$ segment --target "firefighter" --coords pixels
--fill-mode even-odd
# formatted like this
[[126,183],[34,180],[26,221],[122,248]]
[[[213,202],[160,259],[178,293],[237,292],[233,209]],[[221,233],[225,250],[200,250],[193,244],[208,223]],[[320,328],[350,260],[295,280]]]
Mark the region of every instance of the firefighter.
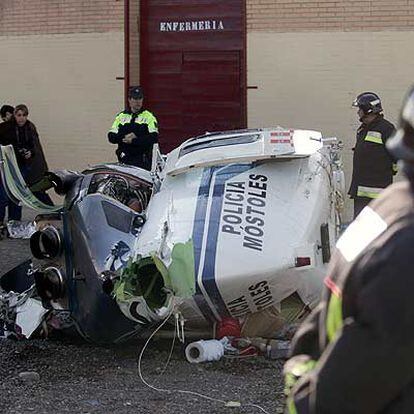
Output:
[[141,86],[131,86],[128,91],[128,100],[129,108],[117,114],[112,126],[108,134],[108,138],[110,143],[119,145],[116,151],[119,162],[140,167],[149,170],[151,169],[152,159],[152,149],[154,144],[158,142],[158,125],[155,116],[149,111],[143,108],[143,92]]
[[359,413],[406,414],[414,412],[414,365],[413,361],[414,339],[414,283],[412,258],[414,254],[414,87],[408,95],[402,110],[399,129],[387,145],[391,153],[402,161],[403,171],[407,179],[388,187],[380,196],[364,209],[339,240],[325,280],[326,287],[320,304],[299,329],[292,342],[291,359],[285,364],[285,377],[288,394],[287,413],[334,413],[338,414]]
[[353,148],[353,169],[352,180],[349,192],[350,197],[354,200],[354,218],[358,215],[361,210],[373,199],[378,197],[381,191],[386,187],[392,183],[393,175],[396,172],[393,160],[385,146],[387,139],[391,136],[395,129],[393,124],[384,119],[381,100],[378,95],[372,92],[364,92],[357,96],[352,105],[358,108],[358,116],[361,124],[357,131],[355,148]]

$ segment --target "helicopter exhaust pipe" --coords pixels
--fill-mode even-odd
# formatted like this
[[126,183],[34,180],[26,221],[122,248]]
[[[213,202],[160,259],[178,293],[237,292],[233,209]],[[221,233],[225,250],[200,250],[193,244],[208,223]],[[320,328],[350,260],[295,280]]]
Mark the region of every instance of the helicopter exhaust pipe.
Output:
[[48,267],[43,270],[37,271],[34,276],[37,291],[42,300],[48,301],[51,300],[56,300],[64,297],[65,293],[65,284],[64,279],[62,273],[58,268],[54,267]]
[[35,258],[40,259],[54,259],[61,255],[62,251],[62,243],[61,236],[58,229],[52,226],[48,226],[41,230],[36,232],[31,236],[30,241],[30,248],[32,253]]

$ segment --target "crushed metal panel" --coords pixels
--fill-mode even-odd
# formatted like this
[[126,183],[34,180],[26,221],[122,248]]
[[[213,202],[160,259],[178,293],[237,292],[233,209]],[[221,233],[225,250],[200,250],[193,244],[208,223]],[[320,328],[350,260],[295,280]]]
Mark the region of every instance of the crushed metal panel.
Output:
[[24,337],[29,338],[38,327],[42,324],[45,314],[49,312],[48,310],[43,307],[40,301],[32,298],[29,298],[26,302],[17,309],[16,324],[21,330],[21,332]]
[[62,210],[63,206],[51,206],[44,203],[37,199],[30,190],[20,172],[14,152],[14,148],[10,145],[8,146],[0,146],[0,154],[1,174],[4,186],[9,194],[11,194],[13,200],[17,200],[20,201],[28,207],[41,213],[47,213],[56,212]]

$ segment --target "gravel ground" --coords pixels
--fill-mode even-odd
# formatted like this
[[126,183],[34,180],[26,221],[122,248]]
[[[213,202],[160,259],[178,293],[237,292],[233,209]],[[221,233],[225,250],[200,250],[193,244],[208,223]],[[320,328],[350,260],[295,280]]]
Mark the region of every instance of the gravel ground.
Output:
[[[148,384],[172,391],[168,393],[152,390],[142,383],[138,374],[137,361],[143,342],[113,347],[100,347],[66,338],[15,341],[0,339],[0,413],[153,413],[157,414],[206,413],[282,413],[284,408],[283,387],[281,376],[282,361],[270,361],[261,356],[244,359],[225,359],[215,362],[200,364],[191,364],[186,361],[183,346],[176,344],[168,364],[171,345],[171,340],[155,340],[150,343],[143,356],[142,373]],[[30,255],[28,240],[0,240],[0,275],[12,268]],[[202,399],[193,395],[180,393],[173,390],[193,391],[224,401],[239,401],[243,404],[257,404],[266,411],[247,405],[240,408],[227,408],[223,403]]]

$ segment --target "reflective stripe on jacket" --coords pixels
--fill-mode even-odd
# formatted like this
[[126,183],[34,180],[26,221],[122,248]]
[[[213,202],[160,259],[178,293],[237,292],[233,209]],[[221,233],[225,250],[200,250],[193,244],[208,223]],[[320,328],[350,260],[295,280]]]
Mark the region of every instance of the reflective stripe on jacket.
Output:
[[362,197],[374,199],[379,197],[380,193],[382,192],[384,188],[376,187],[371,187],[359,185],[357,188],[357,197]]
[[[141,112],[135,117],[134,122],[138,124],[146,124],[148,127],[148,133],[157,132],[158,134],[158,125],[157,121],[155,117],[152,113],[147,110],[143,110],[145,111]],[[133,118],[133,114],[129,112],[120,112],[116,117],[109,132],[118,133],[120,126],[127,124],[131,122]]]
[[[329,277],[327,277],[324,282],[326,287],[328,288],[329,294],[325,324],[325,330],[328,344],[329,343],[333,342],[340,333],[343,326],[342,301],[342,289]],[[301,377],[302,377],[309,373],[317,367],[318,361],[308,358],[304,358],[306,355],[300,355],[296,358],[292,358],[290,362],[291,365],[287,370],[285,366],[285,393],[287,396],[286,408],[288,414],[298,414],[293,394],[291,392],[294,387]]]

